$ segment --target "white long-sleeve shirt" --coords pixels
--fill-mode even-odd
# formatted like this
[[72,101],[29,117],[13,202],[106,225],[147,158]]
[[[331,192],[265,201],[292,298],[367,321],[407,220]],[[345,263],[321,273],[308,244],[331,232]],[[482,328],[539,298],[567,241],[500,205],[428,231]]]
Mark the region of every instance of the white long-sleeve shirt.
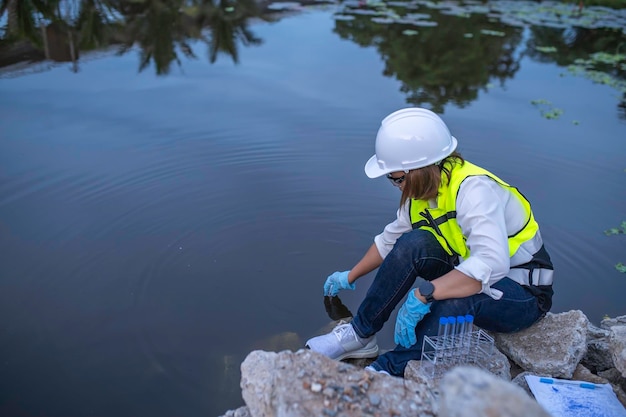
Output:
[[[506,276],[521,284],[527,282],[528,270],[510,268],[530,261],[535,253],[541,248],[543,243],[539,230],[531,241],[524,242],[513,256],[509,257],[508,236],[520,230],[526,222],[526,215],[522,205],[513,194],[487,176],[472,176],[463,181],[458,192],[456,207],[456,219],[467,239],[466,243],[471,253],[467,259],[461,259],[456,269],[482,283],[482,292],[497,300],[502,296],[502,292],[496,289],[492,289],[491,285]],[[398,210],[396,220],[386,226],[381,234],[377,235],[374,240],[381,257],[385,258],[401,235],[412,230],[408,202]],[[436,208],[436,200],[429,200],[430,208]]]

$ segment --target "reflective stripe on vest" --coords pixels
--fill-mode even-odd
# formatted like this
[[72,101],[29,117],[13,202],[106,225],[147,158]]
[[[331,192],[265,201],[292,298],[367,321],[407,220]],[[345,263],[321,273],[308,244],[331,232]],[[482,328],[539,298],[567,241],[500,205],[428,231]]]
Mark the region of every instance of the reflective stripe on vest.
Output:
[[456,200],[459,189],[463,181],[469,177],[481,175],[489,177],[503,187],[509,190],[521,203],[526,214],[526,222],[522,228],[508,237],[509,253],[510,257],[514,255],[522,243],[533,238],[538,230],[538,225],[534,218],[529,202],[515,187],[511,186],[488,171],[466,161],[463,165],[455,164],[450,175],[450,181],[446,182],[445,174],[442,173],[442,180],[438,191],[437,208],[429,208],[429,201],[412,199],[410,206],[410,216],[413,229],[419,228],[430,231],[434,235],[445,250],[451,255],[458,255],[465,259],[469,257],[470,251],[466,244],[466,239],[456,219]]

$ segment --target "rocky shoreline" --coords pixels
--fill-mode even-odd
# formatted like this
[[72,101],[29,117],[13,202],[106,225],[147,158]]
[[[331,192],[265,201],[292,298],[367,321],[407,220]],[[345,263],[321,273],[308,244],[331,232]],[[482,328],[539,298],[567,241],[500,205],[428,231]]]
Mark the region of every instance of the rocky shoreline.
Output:
[[465,365],[454,367],[439,379],[426,376],[419,361],[411,361],[405,371],[404,379],[362,369],[363,363],[350,363],[334,361],[309,350],[271,352],[260,350],[252,351],[241,364],[241,388],[245,406],[227,412],[221,417],[400,416],[472,417],[489,415],[503,417],[550,416],[536,401],[526,382],[525,376],[529,374],[564,379],[580,380],[598,384],[609,384],[622,405],[626,408],[626,316],[604,319],[598,327],[593,325],[580,310],[555,314],[550,313],[530,328],[514,334],[489,333],[495,340],[495,350],[481,367]]

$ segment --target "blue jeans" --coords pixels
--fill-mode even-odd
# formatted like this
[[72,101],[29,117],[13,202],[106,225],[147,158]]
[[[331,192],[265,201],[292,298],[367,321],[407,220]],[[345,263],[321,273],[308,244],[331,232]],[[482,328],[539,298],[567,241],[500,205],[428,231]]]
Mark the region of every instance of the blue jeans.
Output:
[[[356,333],[362,337],[368,337],[380,331],[395,308],[413,287],[418,276],[429,281],[441,276],[453,269],[453,260],[430,232],[417,229],[401,236],[381,265],[372,284],[352,321]],[[486,330],[505,333],[518,331],[530,326],[545,314],[538,306],[537,299],[529,290],[508,278],[504,278],[491,286],[503,292],[501,300],[496,300],[482,293],[467,297],[434,301],[431,306],[431,311],[416,326],[417,343],[407,349],[398,344],[392,351],[379,356],[372,365],[376,370],[384,370],[395,376],[403,376],[407,361],[420,359],[424,335],[434,336],[438,333],[439,318],[443,316],[473,315],[475,325]]]

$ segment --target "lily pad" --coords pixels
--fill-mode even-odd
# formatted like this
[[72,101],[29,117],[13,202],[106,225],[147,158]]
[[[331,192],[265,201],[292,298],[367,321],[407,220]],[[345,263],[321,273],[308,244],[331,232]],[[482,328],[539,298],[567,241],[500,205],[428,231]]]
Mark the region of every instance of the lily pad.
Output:
[[371,18],[371,20],[372,22],[380,24],[390,24],[394,22],[394,20],[390,18],[376,17]]
[[556,47],[550,46],[536,46],[535,49],[540,52],[547,53],[556,53],[557,51]]
[[413,22],[414,27],[415,26],[426,27],[434,27],[438,26],[438,23],[434,21],[429,21],[420,20]]
[[501,37],[505,36],[505,33],[500,31],[496,31],[492,30],[482,29],[480,32],[483,34],[493,36],[497,36]]
[[355,19],[355,17],[351,15],[339,14],[333,15],[332,19],[339,21],[350,21]]
[[267,6],[268,9],[275,10],[290,10],[299,9],[303,6],[299,3],[295,2],[275,2],[277,3],[272,3]]

